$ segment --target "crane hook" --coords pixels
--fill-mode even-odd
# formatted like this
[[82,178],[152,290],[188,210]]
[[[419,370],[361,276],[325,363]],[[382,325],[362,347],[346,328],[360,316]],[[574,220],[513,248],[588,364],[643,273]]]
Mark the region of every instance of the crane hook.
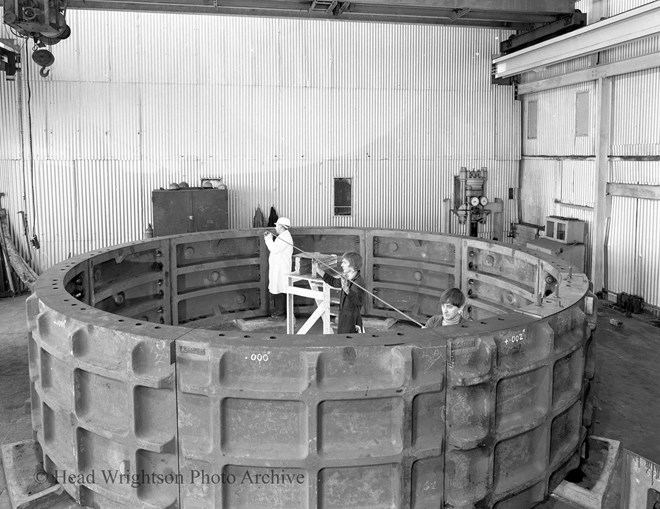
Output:
[[45,68],[47,67],[42,67],[39,72],[40,75],[44,78],[48,77],[49,73],[50,73],[50,69]]

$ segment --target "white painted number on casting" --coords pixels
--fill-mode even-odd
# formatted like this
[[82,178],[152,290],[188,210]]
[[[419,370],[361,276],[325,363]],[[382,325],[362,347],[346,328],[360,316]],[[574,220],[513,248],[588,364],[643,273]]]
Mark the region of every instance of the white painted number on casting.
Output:
[[522,342],[526,339],[526,330],[524,329],[519,333],[514,335],[504,340],[505,345],[508,345],[509,343],[514,344]]

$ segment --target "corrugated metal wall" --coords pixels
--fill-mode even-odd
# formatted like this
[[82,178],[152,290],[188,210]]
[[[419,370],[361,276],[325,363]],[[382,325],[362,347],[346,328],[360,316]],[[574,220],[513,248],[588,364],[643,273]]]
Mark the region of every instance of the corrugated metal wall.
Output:
[[657,97],[660,89],[660,68],[648,70],[615,77],[613,81],[613,102],[616,107],[613,110],[613,130],[611,156],[655,156],[660,155],[660,102]]
[[[271,205],[297,225],[384,227],[440,231],[442,224],[442,201],[453,193],[452,177],[463,166],[490,169],[488,198],[505,197],[509,187],[517,187],[520,152],[519,111],[512,88],[490,85],[491,58],[510,31],[427,26],[165,14],[69,11],[66,16],[73,35],[52,48],[56,60],[47,79],[40,78],[28,55],[23,58],[30,72],[34,181],[27,183],[29,212],[42,247],[35,255],[35,268],[39,271],[73,254],[141,237],[151,217],[150,190],[182,181],[198,186],[202,177],[222,177],[229,187],[230,228],[249,228],[257,205],[267,214]],[[12,214],[22,209],[21,162],[18,153],[15,83],[1,82],[0,181]],[[332,216],[332,177],[353,177],[355,214],[349,218]],[[506,226],[513,219],[510,203],[506,202]],[[35,209],[30,204],[33,184]]]
[[660,237],[658,233],[658,218],[660,218],[660,201],[619,197],[612,197],[612,217],[609,240],[607,244],[608,259],[611,261],[607,284],[610,291],[628,293],[643,296],[646,302],[656,306],[660,299]]
[[604,2],[604,15],[607,17],[611,17],[634,8],[642,6],[652,2],[654,0],[608,0]]
[[[568,86],[534,94],[527,94],[522,97],[524,114],[522,134],[523,140],[523,151],[525,156],[592,156],[595,152],[595,129],[596,123],[595,86],[593,82],[572,86]],[[590,99],[589,106],[589,136],[576,136],[576,98],[578,93],[588,93]],[[535,139],[528,138],[528,104],[533,101],[537,101],[538,126]]]
[[521,202],[521,215],[524,222],[543,225],[547,216],[554,214],[555,204],[554,200],[561,194],[561,158],[541,158],[525,157],[521,163],[520,176]]
[[575,218],[587,222],[587,231],[585,241],[585,271],[590,274],[592,247],[591,230],[593,226],[593,210],[595,197],[593,184],[595,167],[593,159],[545,158],[524,157],[521,167],[522,216],[525,222],[544,225],[546,216],[553,215]]
[[[540,224],[546,215],[559,215],[584,220],[588,223],[587,265],[591,262],[593,223],[596,128],[596,105],[597,87],[595,81],[526,95],[523,99],[523,153],[521,165],[522,220]],[[609,182],[660,185],[660,103],[657,92],[660,87],[660,68],[613,77],[612,121]],[[653,306],[660,306],[660,241],[657,232],[660,221],[660,205],[659,201],[613,196],[606,258],[605,289],[613,293],[626,292],[640,295]],[[609,63],[660,51],[660,37],[654,36],[614,48],[599,54],[599,62]],[[575,93],[588,90],[592,98],[590,106],[590,135],[581,139],[575,136]],[[523,81],[527,82],[591,67],[590,56],[557,65],[523,76]],[[612,16],[649,2],[630,0],[611,0],[599,6],[604,16]],[[527,139],[527,112],[530,101],[537,101],[539,133],[537,139]],[[583,10],[593,8],[593,1],[583,0],[575,6]]]
[[[643,296],[645,301],[655,306],[660,306],[660,238],[658,231],[660,224],[660,201],[614,196],[612,200],[612,210],[609,240],[607,244],[609,263],[607,287],[612,292],[625,292]],[[660,185],[660,150],[656,150],[654,157],[649,160],[638,159],[612,158],[610,182],[634,184]],[[646,150],[650,146],[643,141],[639,146]],[[637,147],[633,144],[626,147]]]

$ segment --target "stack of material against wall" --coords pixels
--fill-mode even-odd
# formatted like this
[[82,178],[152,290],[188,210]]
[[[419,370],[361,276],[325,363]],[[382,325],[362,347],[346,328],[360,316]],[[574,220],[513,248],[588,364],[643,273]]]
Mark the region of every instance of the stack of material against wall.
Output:
[[[257,204],[272,204],[298,226],[383,227],[439,232],[443,224],[442,200],[452,195],[453,177],[461,166],[489,169],[488,198],[505,198],[504,225],[516,220],[507,189],[518,185],[520,107],[512,87],[491,85],[491,58],[510,31],[411,25],[166,14],[77,11],[66,12],[73,37],[52,48],[56,59],[47,80],[40,77],[25,48],[23,56],[23,108],[27,112],[28,83],[30,87],[32,152],[25,133],[26,161],[34,153],[34,171],[23,167],[19,131],[29,123],[18,115],[17,82],[0,82],[0,186],[7,194],[6,206],[13,218],[17,210],[27,210],[41,243],[41,250],[33,253],[37,271],[78,253],[140,238],[151,217],[151,191],[181,180],[197,186],[203,177],[222,177],[229,190],[229,228],[249,228]],[[353,178],[353,215],[333,216],[333,178]],[[3,24],[0,36],[12,37]],[[463,232],[453,220],[452,233]],[[480,229],[488,236],[490,222]]]
[[[2,248],[2,254],[3,260],[7,273],[7,277],[11,280],[11,271],[12,269],[27,289],[31,291],[34,284],[37,279],[37,275],[26,262],[19,253],[14,244],[8,227],[6,209],[0,209],[0,244]],[[22,289],[17,289],[17,293],[20,293]]]
[[528,223],[514,223],[513,226],[514,244],[525,246],[528,244],[526,243],[533,241],[538,238],[541,225],[539,225]]

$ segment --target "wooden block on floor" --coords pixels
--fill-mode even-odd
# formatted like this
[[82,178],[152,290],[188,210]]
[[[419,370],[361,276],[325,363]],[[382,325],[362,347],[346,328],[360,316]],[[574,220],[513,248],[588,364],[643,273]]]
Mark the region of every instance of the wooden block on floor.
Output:
[[26,440],[2,446],[2,459],[9,498],[14,509],[37,509],[41,508],[58,509],[78,509],[82,508],[54,479],[43,471],[41,447],[35,440]]
[[286,327],[286,320],[284,316],[281,319],[271,320],[266,317],[262,317],[258,318],[253,318],[248,320],[244,319],[235,319],[234,322],[237,327],[242,331],[251,332],[262,330],[268,330],[281,327]]
[[397,321],[396,319],[392,318],[377,318],[369,317],[367,318],[363,317],[363,323],[364,327],[367,332],[371,330],[383,331],[391,328]]
[[247,320],[243,319],[238,319],[234,320],[234,322],[238,328],[242,331],[250,332],[265,328],[271,323],[268,319],[264,317],[265,318],[259,318]]

